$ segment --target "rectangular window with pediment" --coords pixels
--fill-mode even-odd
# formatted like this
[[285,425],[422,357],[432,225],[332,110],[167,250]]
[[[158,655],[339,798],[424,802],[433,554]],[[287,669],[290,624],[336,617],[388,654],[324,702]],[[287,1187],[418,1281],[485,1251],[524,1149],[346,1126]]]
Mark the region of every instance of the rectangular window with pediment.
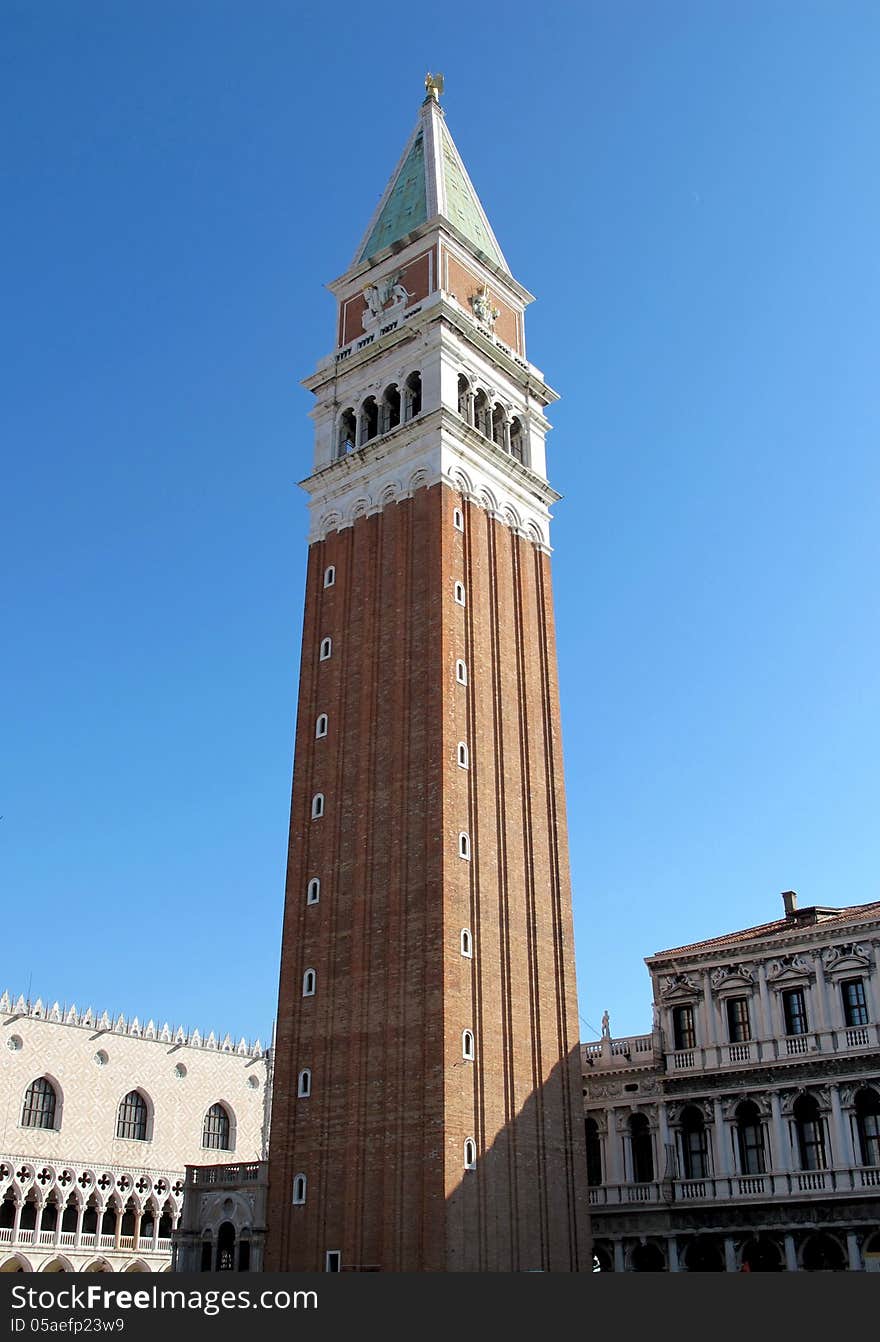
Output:
[[694,1008],[690,1005],[682,1005],[674,1008],[672,1017],[673,1023],[674,1047],[676,1051],[693,1049],[696,1045]]
[[802,1035],[807,1033],[808,1029],[804,992],[800,987],[783,992],[782,1000],[785,1028],[786,1035]]
[[845,1023],[848,1027],[868,1024],[868,1013],[863,978],[854,978],[842,981],[841,986]]
[[750,1041],[751,1034],[748,999],[744,997],[728,998],[727,1005],[727,1012],[729,1039],[731,1043],[740,1043]]

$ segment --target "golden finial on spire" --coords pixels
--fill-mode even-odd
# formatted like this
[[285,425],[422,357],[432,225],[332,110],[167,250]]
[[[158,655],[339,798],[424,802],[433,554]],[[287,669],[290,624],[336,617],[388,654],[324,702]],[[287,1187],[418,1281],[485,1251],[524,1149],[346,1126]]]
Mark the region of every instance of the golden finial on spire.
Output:
[[439,102],[440,97],[444,91],[444,78],[441,72],[433,74],[429,72],[425,78],[425,86],[428,98],[432,98]]

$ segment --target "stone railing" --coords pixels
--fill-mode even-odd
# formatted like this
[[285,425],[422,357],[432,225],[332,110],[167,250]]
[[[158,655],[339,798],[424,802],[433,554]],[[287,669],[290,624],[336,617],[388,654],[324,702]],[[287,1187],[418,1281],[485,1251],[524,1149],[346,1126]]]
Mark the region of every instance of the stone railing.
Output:
[[[665,1056],[668,1073],[714,1070],[721,1068],[739,1068],[746,1064],[768,1064],[806,1056],[839,1054],[880,1048],[877,1025],[873,1023],[865,1026],[838,1028],[799,1035],[757,1039],[739,1043],[721,1043],[668,1052]],[[584,1046],[593,1049],[594,1045]]]
[[653,1034],[616,1039],[606,1038],[581,1045],[582,1066],[589,1072],[595,1069],[658,1066],[662,1064],[662,1055],[659,1049],[659,1041]]
[[880,1167],[847,1167],[815,1171],[774,1171],[757,1175],[739,1175],[709,1176],[698,1179],[674,1179],[641,1183],[609,1184],[590,1187],[589,1204],[595,1208],[633,1206],[646,1204],[667,1205],[674,1203],[709,1203],[758,1199],[805,1198],[827,1199],[867,1191],[874,1197],[880,1184]]
[[236,1185],[248,1182],[257,1182],[265,1176],[266,1166],[265,1162],[243,1162],[235,1164],[208,1166],[186,1166],[186,1185],[211,1186]]

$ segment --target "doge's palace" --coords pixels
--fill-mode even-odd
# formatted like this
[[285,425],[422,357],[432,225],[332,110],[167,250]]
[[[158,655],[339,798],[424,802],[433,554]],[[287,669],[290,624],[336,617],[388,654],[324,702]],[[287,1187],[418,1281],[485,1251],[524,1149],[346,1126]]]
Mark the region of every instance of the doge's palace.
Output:
[[270,1058],[259,1042],[249,1043],[122,1016],[11,998],[6,992],[0,998],[0,1271],[165,1271],[171,1266],[171,1234],[181,1215],[185,1165],[257,1161],[266,1154]]

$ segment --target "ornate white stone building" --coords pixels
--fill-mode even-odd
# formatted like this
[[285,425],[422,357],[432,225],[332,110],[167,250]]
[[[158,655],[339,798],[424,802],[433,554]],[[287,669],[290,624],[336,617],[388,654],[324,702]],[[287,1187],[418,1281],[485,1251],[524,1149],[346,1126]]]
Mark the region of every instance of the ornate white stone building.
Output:
[[270,1060],[258,1042],[250,1044],[132,1019],[16,999],[4,993],[0,1001],[0,1271],[164,1271],[171,1265],[171,1234],[181,1215],[185,1165],[260,1160],[266,1149]]
[[814,907],[799,910],[794,892],[785,892],[783,919],[648,957],[654,991],[654,1031],[639,1037],[612,1040],[606,1015],[602,1039],[582,1046],[590,1202],[595,1249],[603,1270],[877,1270],[880,1266],[880,983],[880,902],[839,909]]

